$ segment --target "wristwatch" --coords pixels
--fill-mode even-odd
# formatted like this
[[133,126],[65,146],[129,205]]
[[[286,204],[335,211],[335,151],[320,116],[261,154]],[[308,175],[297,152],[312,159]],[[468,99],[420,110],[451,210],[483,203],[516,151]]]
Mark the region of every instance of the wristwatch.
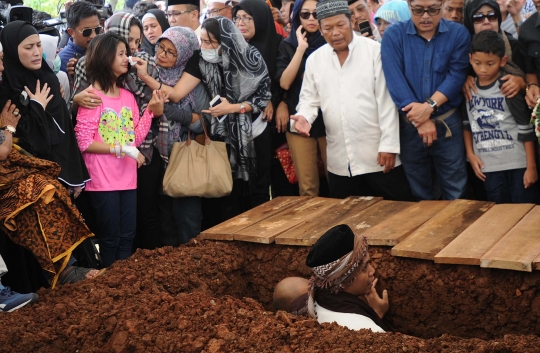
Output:
[[15,127],[14,127],[10,125],[6,125],[8,126],[0,127],[0,130],[5,130],[9,131],[12,135],[14,135],[16,131]]
[[243,103],[240,103],[240,112],[238,113],[243,114],[245,114],[246,110],[246,109]]
[[426,101],[431,108],[433,109],[433,113],[431,114],[435,114],[437,112],[438,108],[437,104],[433,99],[429,98],[427,98]]

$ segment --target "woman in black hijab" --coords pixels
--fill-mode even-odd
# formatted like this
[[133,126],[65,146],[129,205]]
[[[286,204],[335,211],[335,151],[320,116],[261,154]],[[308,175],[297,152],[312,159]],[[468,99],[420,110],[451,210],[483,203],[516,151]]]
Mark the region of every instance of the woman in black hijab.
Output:
[[[509,33],[505,32],[501,29],[502,17],[499,5],[496,0],[472,0],[465,6],[464,13],[464,25],[468,29],[472,36],[484,30],[493,30],[500,34],[505,44],[505,53],[509,59],[503,70],[507,74],[502,78],[505,82],[501,87],[502,93],[509,98],[514,97],[520,90],[525,89],[526,84],[524,75],[525,61],[519,49],[517,40]],[[463,92],[467,100],[473,99],[469,90],[476,85],[473,78],[474,74],[471,68],[471,74],[464,85]]]
[[152,56],[155,56],[155,46],[158,40],[165,31],[169,28],[169,24],[164,12],[158,9],[151,9],[146,12],[141,21],[143,28],[143,34],[144,32],[142,47],[144,51]]
[[[279,46],[283,38],[277,33],[271,10],[267,3],[263,0],[243,0],[233,7],[233,18],[235,23],[248,43],[257,49],[262,55],[270,73],[272,98],[271,102],[264,112],[263,119],[272,121],[274,114],[282,116],[289,116],[287,105],[283,101],[283,92],[276,77],[277,69],[277,55]],[[278,134],[275,121],[271,125],[266,127],[262,134],[255,139],[255,146],[257,158],[257,179],[254,191],[251,198],[251,206],[255,207],[269,200],[269,187],[271,182],[273,196],[298,195],[298,190],[296,186],[289,183],[277,158],[272,158],[274,150],[286,142],[285,134]]]
[[1,31],[0,38],[4,51],[4,66],[3,79],[0,97],[1,107],[9,99],[16,104],[21,116],[15,136],[19,138],[19,145],[33,155],[37,157],[58,163],[61,168],[59,179],[68,189],[75,190],[75,197],[89,179],[89,175],[77,145],[71,119],[65,102],[60,91],[60,84],[55,74],[43,60],[41,43],[37,30],[30,24],[23,21],[15,21],[10,23]]

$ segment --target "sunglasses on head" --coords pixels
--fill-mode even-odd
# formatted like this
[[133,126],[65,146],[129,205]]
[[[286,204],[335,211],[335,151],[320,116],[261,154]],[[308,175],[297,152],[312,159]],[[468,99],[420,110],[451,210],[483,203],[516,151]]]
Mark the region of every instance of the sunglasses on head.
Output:
[[487,14],[477,14],[473,15],[473,22],[476,23],[480,23],[484,22],[486,18],[491,22],[496,21],[498,20],[497,15],[494,13],[489,13]]
[[83,31],[77,31],[83,35],[83,37],[89,37],[92,33],[93,30],[97,36],[98,35],[102,33],[103,29],[103,27],[102,26],[98,26],[94,28],[88,28],[81,30]]
[[306,12],[301,12],[299,13],[299,17],[304,20],[308,20],[312,14],[315,21],[317,18],[317,12],[310,12],[304,11]]

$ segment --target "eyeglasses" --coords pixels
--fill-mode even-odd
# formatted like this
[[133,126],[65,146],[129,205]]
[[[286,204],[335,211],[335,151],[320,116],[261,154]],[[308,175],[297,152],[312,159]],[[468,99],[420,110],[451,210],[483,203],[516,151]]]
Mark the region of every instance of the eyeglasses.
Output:
[[473,22],[479,24],[479,23],[483,23],[485,20],[487,18],[489,22],[493,22],[498,20],[497,15],[494,13],[490,13],[486,14],[474,14],[473,17]]
[[207,11],[208,17],[213,17],[219,14],[219,12],[229,7],[231,7],[226,5],[225,7],[219,9],[215,9]]
[[83,37],[89,37],[94,31],[96,35],[102,34],[103,28],[102,26],[98,26],[94,28],[88,28],[81,30],[79,30],[77,31],[83,35]]
[[233,20],[234,23],[237,24],[241,21],[245,24],[249,24],[253,19],[252,17],[247,17],[247,16],[245,17],[234,17]]
[[434,16],[439,14],[442,8],[442,6],[438,8],[428,8],[427,10],[423,8],[410,8],[413,15],[418,16],[423,16],[425,12],[426,13],[430,16]]
[[189,13],[195,11],[193,10],[187,10],[183,11],[178,11],[166,12],[165,15],[167,17],[177,17],[185,13]]
[[176,54],[170,51],[167,51],[165,47],[161,45],[159,45],[158,48],[158,55],[160,55],[162,53],[166,54],[165,55],[165,57],[172,59],[178,57],[178,54]]
[[307,12],[301,12],[299,13],[299,17],[304,20],[308,20],[312,14],[315,21],[317,18],[317,12],[309,12],[305,11]]

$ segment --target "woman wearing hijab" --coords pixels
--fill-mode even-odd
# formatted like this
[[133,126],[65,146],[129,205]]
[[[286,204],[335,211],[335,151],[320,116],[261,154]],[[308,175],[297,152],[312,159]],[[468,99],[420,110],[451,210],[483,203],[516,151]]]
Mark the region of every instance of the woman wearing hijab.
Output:
[[[271,122],[275,112],[281,123],[289,114],[287,106],[283,101],[283,93],[276,77],[277,67],[277,56],[279,44],[283,38],[277,34],[273,25],[273,18],[271,9],[264,0],[244,0],[233,7],[233,20],[248,43],[257,49],[262,55],[270,73],[272,98],[271,103],[265,110],[263,118]],[[257,159],[257,181],[255,190],[251,200],[251,206],[255,207],[269,200],[269,187],[271,182],[273,197],[297,194],[297,189],[288,182],[279,161],[273,157],[273,151],[287,141],[285,136],[277,133],[276,122],[272,122],[272,131],[269,126],[262,134],[255,139]],[[285,132],[284,128],[280,125],[279,132]]]
[[209,200],[211,211],[206,218],[212,218],[207,225],[213,225],[231,218],[245,211],[243,204],[243,196],[248,196],[253,189],[256,172],[256,157],[252,133],[252,123],[267,106],[271,98],[269,73],[264,60],[259,52],[247,43],[240,32],[231,21],[223,17],[208,18],[202,25],[201,36],[201,51],[196,51],[189,61],[181,78],[174,87],[163,84],[145,74],[145,63],[138,62],[139,76],[152,88],[165,90],[171,102],[178,102],[189,94],[202,81],[211,97],[221,96],[221,103],[202,112],[212,115],[211,134],[212,139],[226,142],[233,176],[233,189],[230,196],[219,199]]
[[411,18],[411,16],[407,1],[395,0],[394,1],[386,2],[381,6],[380,4],[376,14],[375,12],[374,20],[377,26],[379,33],[382,38],[385,31],[389,26],[398,22],[402,22]]
[[141,24],[142,22],[144,36],[142,44],[142,48],[144,51],[152,56],[155,56],[155,49],[156,43],[162,34],[169,28],[169,24],[164,12],[158,9],[151,9],[142,17]]
[[[502,22],[502,17],[499,5],[495,0],[473,0],[466,5],[464,12],[464,24],[471,34],[471,36],[484,30],[491,30],[500,34],[505,43],[505,53],[509,60],[503,69],[507,74],[500,79],[506,82],[501,87],[502,93],[508,98],[512,98],[520,91],[526,88],[524,69],[525,65],[524,59],[518,47],[518,41],[512,37],[512,35],[502,30],[500,26]],[[471,68],[471,73],[464,85],[463,89],[463,93],[467,101],[472,100],[471,90],[476,90],[474,74]]]
[[[294,3],[292,14],[292,26],[291,35],[280,44],[277,59],[277,77],[282,88],[287,91],[286,100],[289,115],[295,115],[298,102],[307,58],[316,50],[327,42],[320,33],[316,10],[317,0],[300,0]],[[278,132],[281,128],[287,131],[286,136],[298,181],[301,196],[319,196],[319,188],[318,153],[326,165],[326,132],[320,109],[319,115],[312,126],[309,137],[304,137],[291,131],[288,118],[282,123],[277,121]]]
[[[160,119],[160,127],[156,145],[163,160],[167,163],[174,143],[187,140],[188,134],[202,133],[201,111],[209,106],[209,98],[202,81],[183,99],[176,103],[167,103],[165,112]],[[160,204],[160,211],[162,218],[162,240],[164,246],[178,246],[187,242],[198,235],[201,231],[202,209],[202,197],[189,197],[173,198],[163,195]],[[175,26],[165,31],[158,40],[156,46],[157,50],[156,61],[158,65],[161,82],[166,85],[173,86],[178,82],[189,60],[200,47],[198,39],[194,31],[186,27]]]
[[60,84],[55,74],[43,60],[41,42],[38,32],[31,24],[23,21],[15,21],[8,24],[2,31],[0,38],[4,51],[4,68],[0,106],[4,106],[5,102],[9,99],[16,104],[21,117],[15,136],[19,138],[19,145],[33,155],[37,157],[58,163],[61,168],[58,179],[77,196],[84,185],[89,179],[89,175],[77,146],[72,122],[65,102],[60,91]]

